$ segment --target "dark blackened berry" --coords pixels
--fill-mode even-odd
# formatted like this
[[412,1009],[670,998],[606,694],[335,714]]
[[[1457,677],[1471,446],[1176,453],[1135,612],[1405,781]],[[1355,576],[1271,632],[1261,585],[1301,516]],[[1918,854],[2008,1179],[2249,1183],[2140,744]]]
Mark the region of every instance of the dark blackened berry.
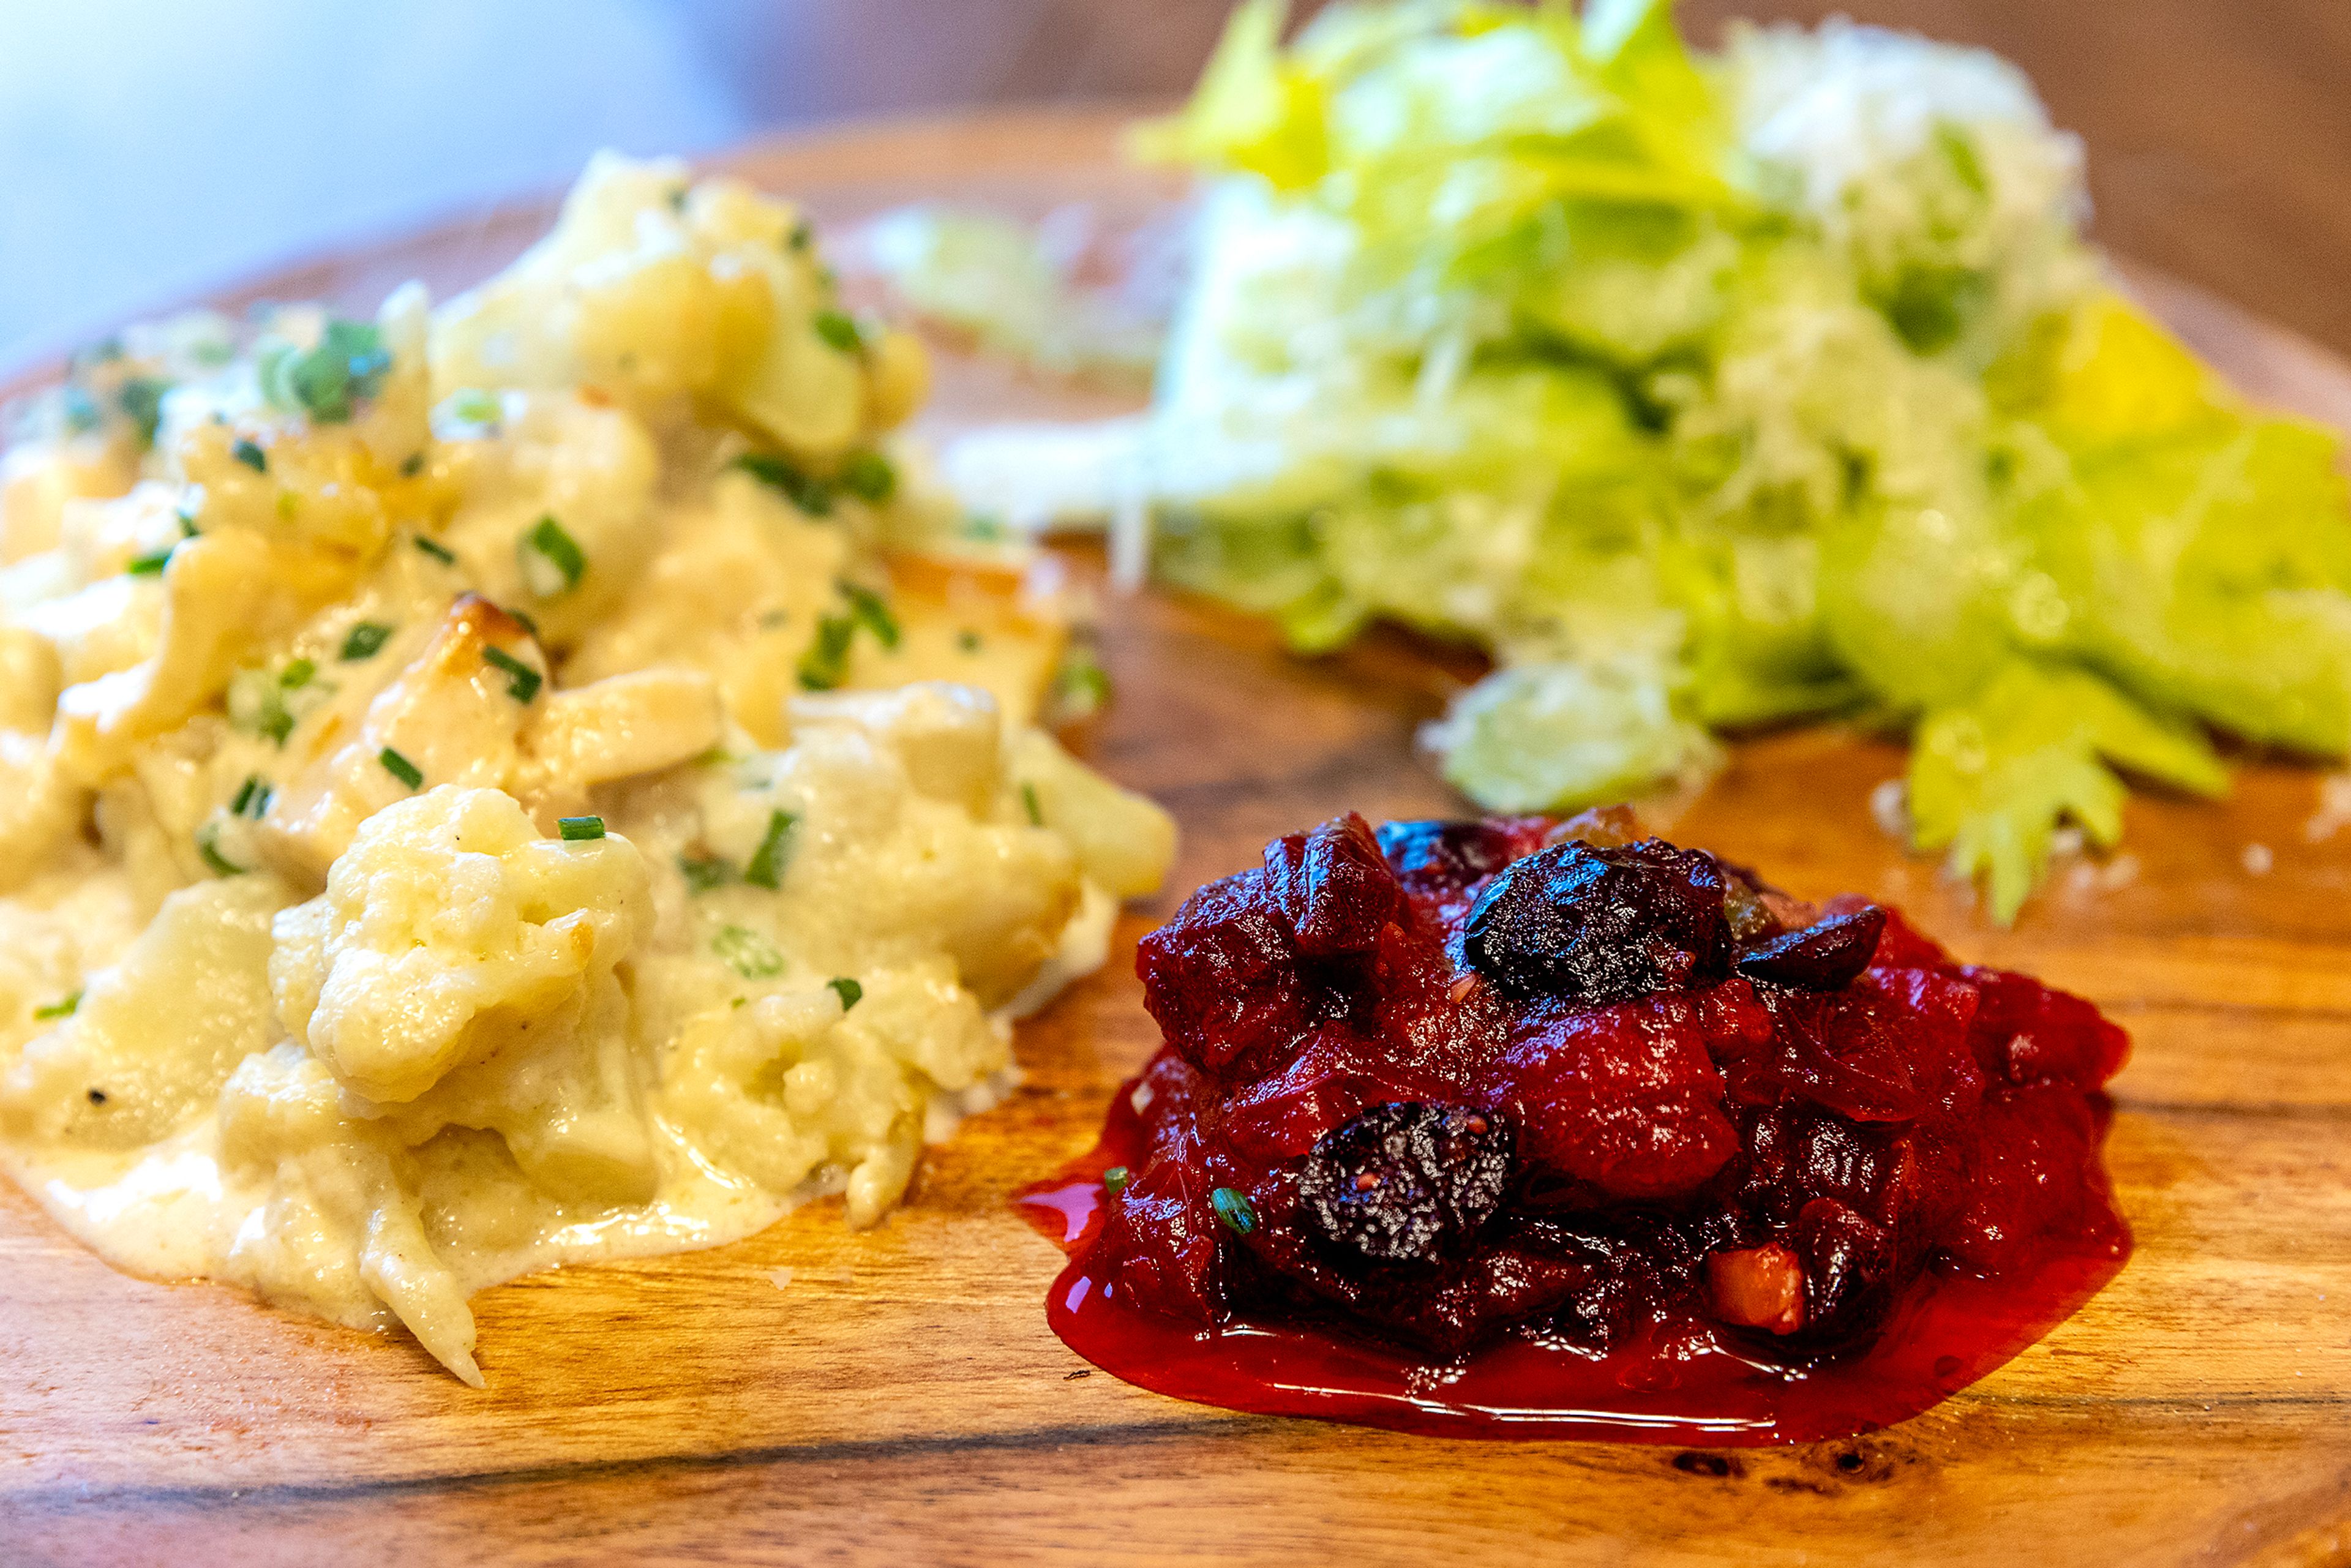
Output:
[[1499,824],[1480,821],[1455,821],[1424,820],[1384,823],[1377,830],[1377,841],[1388,863],[1408,889],[1426,893],[1466,887],[1502,869],[1511,860],[1516,847],[1510,834]]
[[1555,845],[1512,863],[1490,883],[1470,911],[1464,930],[1463,954],[1468,964],[1510,996],[1555,995],[1598,1007],[1719,978],[1729,970],[1729,934],[1724,908],[1725,878],[1712,856],[1651,840],[1621,848],[1599,848],[1579,841]]
[[1318,1141],[1300,1174],[1301,1211],[1326,1240],[1367,1258],[1384,1261],[1430,1259],[1465,1243],[1495,1210],[1511,1176],[1512,1142],[1509,1128],[1491,1112],[1410,1102],[1376,1104]]
[[1816,990],[1840,990],[1870,964],[1884,930],[1886,917],[1882,908],[1871,905],[1845,914],[1832,915],[1805,928],[1776,936],[1739,956],[1736,969],[1749,978]]
[[1822,1197],[1805,1203],[1790,1239],[1802,1267],[1805,1343],[1817,1345],[1848,1339],[1864,1331],[1874,1332],[1881,1323],[1896,1262],[1892,1239],[1882,1227],[1835,1198]]

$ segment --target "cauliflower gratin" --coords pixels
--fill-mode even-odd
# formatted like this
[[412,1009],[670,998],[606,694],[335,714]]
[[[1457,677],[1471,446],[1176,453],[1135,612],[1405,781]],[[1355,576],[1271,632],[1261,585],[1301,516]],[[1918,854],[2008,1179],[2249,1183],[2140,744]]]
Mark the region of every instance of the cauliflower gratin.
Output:
[[116,1266],[149,1277],[206,1276],[357,1327],[402,1323],[457,1376],[479,1385],[471,1293],[552,1263],[706,1247],[756,1231],[809,1196],[841,1192],[852,1226],[871,1225],[904,1196],[921,1148],[998,1094],[1010,1078],[1009,1020],[1102,960],[1116,900],[1156,887],[1173,852],[1168,818],[1073,761],[1039,725],[1040,706],[1073,670],[1058,600],[1019,562],[916,553],[955,521],[879,444],[925,393],[920,345],[842,313],[804,220],[738,183],[608,157],[591,166],[551,235],[497,279],[434,310],[412,284],[366,323],[287,308],[240,325],[200,315],[128,333],[25,407],[0,479],[0,1159],[54,1218]]

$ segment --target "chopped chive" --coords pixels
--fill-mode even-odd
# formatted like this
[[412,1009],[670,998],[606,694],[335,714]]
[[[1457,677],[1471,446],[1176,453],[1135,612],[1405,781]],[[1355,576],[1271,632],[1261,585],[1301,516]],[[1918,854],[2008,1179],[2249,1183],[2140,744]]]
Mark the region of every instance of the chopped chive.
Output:
[[836,309],[827,309],[816,313],[814,326],[818,336],[831,347],[843,353],[856,352],[862,348],[862,337],[856,322],[847,314]]
[[413,763],[396,749],[386,747],[379,752],[379,761],[386,770],[411,790],[421,788],[423,781],[423,774]]
[[839,476],[840,486],[868,504],[879,505],[886,502],[896,489],[897,476],[894,465],[883,455],[869,450],[854,453],[843,461]]
[[256,367],[264,396],[275,406],[306,415],[316,423],[340,423],[351,420],[359,401],[377,394],[393,364],[373,324],[336,319],[327,325],[318,343],[306,350],[283,346],[263,355]]
[[217,825],[208,825],[197,833],[196,842],[201,857],[207,867],[219,876],[227,877],[244,874],[247,869],[228,860],[217,848]]
[[268,471],[267,456],[261,448],[250,439],[238,439],[232,450],[233,457],[256,472],[266,475]]
[[247,777],[231,803],[230,811],[235,816],[257,821],[265,815],[274,796],[274,788],[257,774]]
[[1034,783],[1024,781],[1020,787],[1020,795],[1025,810],[1032,825],[1043,827],[1044,820],[1039,797]]
[[846,617],[826,615],[820,619],[816,639],[799,660],[796,671],[799,683],[805,689],[815,691],[831,690],[839,686],[846,676],[847,657],[857,622]]
[[762,841],[742,874],[746,883],[771,890],[779,888],[783,866],[785,841],[796,820],[792,813],[778,810],[772,810]]
[[197,538],[199,533],[195,517],[185,509],[181,509],[174,513],[183,539]]
[[844,1013],[856,1006],[862,997],[862,988],[858,980],[849,977],[834,977],[827,982],[828,987],[835,992],[840,998]]
[[803,513],[812,517],[829,516],[832,507],[831,487],[824,481],[809,475],[782,457],[770,454],[747,454],[737,459],[734,465],[775,490]]
[[1109,674],[1092,650],[1079,645],[1069,652],[1057,674],[1052,691],[1054,705],[1061,716],[1071,718],[1086,717],[1100,711],[1108,704],[1113,691]]
[[126,574],[135,576],[156,575],[164,571],[175,547],[168,547],[162,549],[144,553],[130,559],[124,568]]
[[1258,1220],[1253,1207],[1245,1194],[1232,1187],[1217,1187],[1211,1194],[1212,1204],[1220,1220],[1238,1236],[1246,1237],[1257,1229]]
[[501,611],[536,638],[539,636],[539,628],[535,617],[518,608],[505,605]]
[[380,622],[363,622],[354,625],[348,633],[340,652],[340,659],[343,662],[357,662],[371,658],[381,651],[394,631],[392,626]]
[[1126,1166],[1117,1166],[1108,1168],[1102,1175],[1102,1186],[1111,1196],[1116,1197],[1129,1182],[1131,1173]]
[[552,514],[543,516],[517,542],[517,552],[525,582],[536,598],[553,599],[577,586],[588,567],[583,550]]
[[414,538],[413,542],[419,550],[445,565],[455,565],[456,559],[454,554],[437,541],[419,533]]
[[810,224],[805,218],[795,222],[787,236],[786,243],[789,249],[794,252],[805,251],[812,242],[813,233]]
[[74,1016],[84,995],[81,990],[76,990],[55,1002],[37,1008],[32,1015],[35,1019],[43,1021]]
[[711,945],[714,954],[747,979],[768,978],[780,974],[785,967],[782,956],[768,940],[751,929],[737,925],[728,925],[722,927]]
[[738,873],[731,862],[717,856],[696,856],[681,854],[676,863],[692,894],[699,894],[710,891],[737,880]]
[[532,701],[543,684],[543,675],[528,664],[495,646],[485,646],[484,662],[511,676],[508,693],[517,703],[528,704]]
[[867,627],[885,648],[894,648],[900,641],[900,629],[883,597],[856,584],[840,584],[841,591],[848,600],[854,621]]
[[162,398],[170,389],[170,382],[153,377],[134,377],[124,382],[116,394],[117,406],[136,431],[142,447],[152,447],[160,423]]
[[606,835],[605,824],[601,816],[587,815],[558,819],[559,836],[564,841],[586,841],[604,839]]
[[982,645],[982,638],[977,631],[966,628],[957,634],[956,643],[958,649],[967,654],[979,653]]
[[286,690],[296,690],[307,685],[315,676],[317,669],[315,663],[308,658],[297,658],[289,662],[280,672],[277,683]]
[[477,425],[496,425],[503,420],[504,402],[494,393],[477,389],[465,389],[453,396],[448,406],[455,418],[466,423]]
[[423,471],[425,462],[425,453],[420,450],[403,460],[399,470],[402,476],[412,478],[416,476]]

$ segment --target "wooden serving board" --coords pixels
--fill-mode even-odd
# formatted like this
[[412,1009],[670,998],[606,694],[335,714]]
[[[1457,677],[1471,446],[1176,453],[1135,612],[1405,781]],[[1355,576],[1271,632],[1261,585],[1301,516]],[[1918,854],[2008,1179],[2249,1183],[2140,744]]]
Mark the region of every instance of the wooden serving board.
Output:
[[[1010,1191],[1091,1143],[1110,1088],[1155,1045],[1130,968],[1133,942],[1200,881],[1249,862],[1265,839],[1351,806],[1376,818],[1460,810],[1414,756],[1412,736],[1469,671],[1398,637],[1311,663],[1286,656],[1265,626],[1207,604],[1154,592],[1105,601],[1116,702],[1086,747],[1102,768],[1166,803],[1186,833],[1169,892],[1129,915],[1113,965],[1020,1030],[1023,1089],[926,1160],[907,1207],[875,1232],[851,1236],[824,1203],[747,1242],[691,1256],[532,1276],[477,1300],[486,1392],[466,1390],[413,1347],[277,1313],[228,1289],[148,1284],[110,1272],[0,1183],[0,1563],[611,1562],[1574,1562],[1604,1564],[2351,1563],[2351,831],[2306,842],[2321,782],[2309,769],[2252,764],[2225,806],[2135,799],[2125,849],[2138,869],[2075,867],[2003,933],[1873,825],[1867,796],[1903,764],[1899,748],[1821,729],[1751,741],[1673,827],[1813,896],[1851,889],[1900,904],[1965,956],[2029,969],[2095,998],[2136,1036],[2107,1155],[2139,1248],[2119,1281],[2011,1365],[1910,1423],[1848,1443],[1700,1455],[1662,1447],[1441,1441],[1195,1407],[1092,1375],[1046,1331],[1040,1298],[1061,1259],[1006,1207]],[[835,221],[925,195],[1041,208],[1070,198],[1144,203],[1154,193],[1114,167],[1109,118],[1022,117],[891,129],[762,149],[726,161]],[[324,297],[360,308],[410,275],[446,291],[497,266],[545,225],[540,201],[287,273],[243,296]],[[2351,370],[2211,302],[2142,279],[2167,315],[2257,393],[2351,424]],[[954,361],[942,376],[942,418],[1110,406]]]

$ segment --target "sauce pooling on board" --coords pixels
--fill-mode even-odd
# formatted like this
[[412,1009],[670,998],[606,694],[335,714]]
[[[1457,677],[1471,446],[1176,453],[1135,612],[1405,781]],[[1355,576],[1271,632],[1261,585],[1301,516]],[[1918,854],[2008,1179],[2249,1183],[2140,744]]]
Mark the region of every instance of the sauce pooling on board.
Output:
[[2119,1270],[2130,1245],[2098,1157],[2108,1113],[2101,1086],[2123,1063],[2126,1039],[2085,1002],[2016,974],[1959,964],[1887,910],[1845,899],[1815,910],[1707,853],[1642,838],[1626,812],[1371,828],[1352,815],[1269,845],[1263,866],[1203,887],[1138,953],[1148,1003],[1167,1043],[1116,1096],[1099,1147],[1019,1201],[1071,1256],[1047,1302],[1053,1330],[1089,1362],[1154,1391],[1251,1412],[1324,1416],[1431,1434],[1733,1444],[1811,1442],[1899,1422],[1998,1367],[2075,1310]]

